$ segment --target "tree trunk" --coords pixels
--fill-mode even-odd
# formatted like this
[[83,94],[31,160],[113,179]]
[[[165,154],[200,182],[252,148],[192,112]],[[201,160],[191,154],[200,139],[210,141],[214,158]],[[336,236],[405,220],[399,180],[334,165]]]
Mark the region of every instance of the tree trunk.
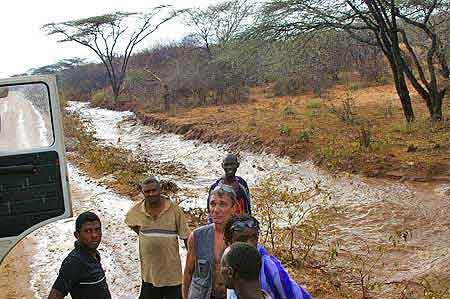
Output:
[[224,104],[224,89],[223,87],[219,87],[217,88],[216,97],[216,105],[220,105],[223,106]]
[[119,95],[119,91],[116,89],[118,88],[112,87],[113,95],[113,102],[116,103],[117,103]]
[[163,83],[161,87],[161,98],[163,105],[164,108],[163,108],[166,112],[170,110],[170,99],[169,88],[167,84]]
[[415,116],[413,110],[409,93],[403,74],[399,77],[401,77],[398,82],[396,82],[395,86],[401,102],[405,118],[406,118],[407,122],[411,122],[415,120]]
[[405,118],[407,122],[411,122],[415,120],[415,118],[411,102],[410,94],[408,89],[403,71],[399,69],[395,63],[390,61],[390,64],[394,78],[396,90],[401,102]]
[[122,84],[123,81],[119,78],[116,76],[112,76],[114,77],[109,76],[110,78],[112,91],[113,93],[113,99],[114,103],[117,103],[119,97]]
[[439,93],[439,92],[434,95],[434,98],[431,99],[432,106],[432,110],[430,112],[431,119],[434,121],[441,121],[443,117],[442,108],[442,103],[444,94],[443,92]]

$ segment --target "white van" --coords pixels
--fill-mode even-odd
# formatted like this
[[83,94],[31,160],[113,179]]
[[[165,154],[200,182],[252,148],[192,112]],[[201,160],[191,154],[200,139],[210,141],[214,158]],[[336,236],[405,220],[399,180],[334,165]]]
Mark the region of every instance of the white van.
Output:
[[71,217],[72,213],[68,182],[63,135],[62,121],[55,76],[28,76],[26,77],[16,77],[0,80],[0,263],[18,241],[41,226],[56,220]]

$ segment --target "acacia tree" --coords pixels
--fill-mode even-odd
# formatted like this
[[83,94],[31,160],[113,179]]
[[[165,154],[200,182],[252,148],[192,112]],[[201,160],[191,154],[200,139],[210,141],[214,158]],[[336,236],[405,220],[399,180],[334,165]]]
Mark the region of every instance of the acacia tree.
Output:
[[74,57],[72,58],[62,59],[57,62],[58,63],[43,66],[36,68],[29,69],[26,73],[32,75],[49,74],[56,74],[61,72],[67,70],[79,67],[80,66],[86,64],[86,59],[82,58]]
[[184,22],[187,26],[191,27],[193,31],[193,35],[203,43],[206,50],[212,57],[211,47],[214,45],[225,45],[230,41],[240,32],[244,31],[249,21],[249,17],[252,12],[252,5],[246,0],[230,0],[215,5],[211,5],[205,8],[198,8],[187,10],[184,18]]
[[115,102],[120,94],[125,77],[127,66],[131,55],[136,46],[146,38],[153,33],[163,24],[175,17],[181,11],[171,11],[166,13],[170,6],[165,5],[152,8],[151,12],[143,13],[118,12],[76,20],[57,23],[48,23],[41,28],[49,35],[57,35],[61,38],[57,42],[75,42],[89,48],[98,56],[105,67],[110,81]]
[[306,32],[327,30],[331,28],[344,31],[359,41],[380,48],[389,62],[395,82],[395,86],[402,105],[406,120],[411,121],[415,120],[409,89],[406,78],[423,99],[433,120],[442,120],[442,101],[449,88],[447,83],[449,76],[449,58],[445,52],[441,27],[449,20],[450,0],[293,0],[272,0],[263,5],[256,27],[253,33],[277,39],[299,36]]
[[[236,38],[250,26],[250,17],[253,12],[252,4],[247,0],[229,0],[204,8],[197,8],[188,10],[184,17],[184,23],[192,29],[192,37],[202,44],[202,48],[206,50],[208,57],[203,68],[209,71],[211,80],[216,83],[214,87],[216,91],[216,102],[223,102],[227,88],[236,83],[229,79],[233,68],[233,61],[225,59],[223,54],[229,50],[235,48]],[[204,86],[192,91],[196,94],[200,94],[201,98],[206,99],[206,91]]]

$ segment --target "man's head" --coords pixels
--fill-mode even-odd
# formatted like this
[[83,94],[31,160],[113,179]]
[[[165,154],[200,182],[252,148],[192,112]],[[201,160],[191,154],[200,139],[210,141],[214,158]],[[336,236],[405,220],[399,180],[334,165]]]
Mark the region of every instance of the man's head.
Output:
[[102,235],[101,223],[99,217],[95,213],[87,211],[80,214],[77,218],[75,224],[75,230],[74,235],[77,240],[83,245],[90,250],[96,250],[99,245],[101,241]]
[[220,184],[212,191],[209,204],[211,217],[213,223],[218,224],[223,224],[233,215],[235,211],[236,201],[236,194],[233,188],[227,185]]
[[258,243],[259,233],[260,229],[259,222],[253,216],[246,214],[232,216],[226,223],[224,229],[224,237],[226,245],[228,246],[236,242],[245,242],[252,246],[256,247]]
[[236,155],[232,154],[229,154],[223,159],[222,164],[222,168],[223,168],[225,172],[225,177],[228,179],[233,179],[239,166],[239,163]]
[[221,273],[225,283],[225,288],[234,289],[238,286],[245,286],[247,282],[258,281],[261,267],[261,256],[256,248],[243,242],[237,242],[226,248],[221,260]]
[[161,200],[160,184],[159,180],[155,177],[154,176],[150,176],[143,180],[141,184],[141,190],[146,200],[150,203],[156,203]]

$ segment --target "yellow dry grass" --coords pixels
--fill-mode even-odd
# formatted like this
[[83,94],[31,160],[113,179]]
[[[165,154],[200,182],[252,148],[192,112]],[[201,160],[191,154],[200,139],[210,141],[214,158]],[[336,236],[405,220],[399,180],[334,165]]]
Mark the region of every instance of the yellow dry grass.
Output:
[[[174,125],[192,124],[206,133],[210,132],[219,142],[226,142],[227,136],[231,134],[246,137],[250,136],[264,144],[264,149],[296,159],[313,159],[319,164],[329,169],[362,173],[372,176],[382,176],[396,171],[420,180],[450,174],[450,124],[448,119],[438,123],[429,122],[427,111],[423,101],[417,94],[411,93],[417,121],[411,124],[406,123],[396,91],[393,85],[374,86],[351,91],[347,86],[339,85],[318,97],[312,93],[293,96],[273,97],[267,92],[268,88],[254,88],[251,92],[249,103],[229,105],[222,107],[213,106],[182,110],[178,108],[176,115],[155,114],[160,118],[164,118]],[[338,116],[343,109],[342,102],[349,97],[354,115],[350,121],[344,121]],[[368,148],[360,145],[364,129],[369,132],[370,140]],[[449,117],[450,105],[447,98],[444,102],[444,116]]]

